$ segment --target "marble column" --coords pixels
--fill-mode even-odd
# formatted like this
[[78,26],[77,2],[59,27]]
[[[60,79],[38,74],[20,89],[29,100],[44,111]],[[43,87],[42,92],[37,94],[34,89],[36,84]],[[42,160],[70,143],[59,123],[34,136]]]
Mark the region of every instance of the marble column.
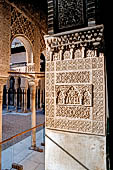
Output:
[[43,105],[45,102],[45,90],[43,88]]
[[22,89],[20,87],[19,96],[19,104],[20,102],[19,106],[21,112],[22,109],[22,102],[23,104],[22,99]]
[[[31,92],[32,95],[32,128],[35,127],[36,127],[36,87],[35,83],[32,82],[31,85],[32,94]],[[31,143],[32,141],[30,149],[40,152],[43,152],[43,149],[41,149],[38,147],[36,147],[36,128],[32,130],[32,139]]]
[[30,86],[30,111],[32,111],[32,88]]
[[9,90],[10,82],[8,78],[6,85],[6,102],[7,108],[7,112],[9,111],[8,102],[9,104],[8,98],[9,94]]
[[24,90],[25,89],[21,88],[21,111],[24,112]]
[[[36,127],[36,86],[34,82],[30,82],[31,89],[32,99],[32,113],[31,117],[32,123],[31,122],[32,128]],[[38,147],[36,147],[36,128],[32,130],[32,134],[31,147],[28,149],[34,150],[39,152],[43,152],[43,149],[41,149]]]
[[[36,87],[34,83],[32,83],[31,90],[32,104],[32,128],[36,126],[36,110],[35,105],[36,107],[35,103],[36,89]],[[32,132],[32,142],[31,147],[34,148],[36,147],[36,129],[33,129]]]
[[23,113],[27,112],[27,88],[22,88],[22,95],[21,108],[22,112],[25,112]]
[[18,111],[17,102],[17,96],[18,90],[17,90],[19,86],[18,81],[18,77],[15,77],[15,97],[14,100],[16,113]]
[[24,113],[27,112],[27,88],[25,88],[24,91]]
[[[21,83],[20,88],[21,86],[22,93],[21,98],[22,96],[21,104],[21,108],[22,112],[27,112],[27,92],[28,86],[28,82],[27,78],[23,77],[21,77]],[[30,96],[30,99],[32,99],[32,93]],[[32,111],[32,102],[31,104],[31,108],[30,108]]]
[[42,89],[40,89],[40,108],[42,108],[42,96],[43,94]]
[[36,95],[37,93],[36,100],[36,110],[38,110],[38,89],[39,91],[38,87],[36,88],[37,92]]
[[17,89],[15,89],[15,96],[14,100],[15,104],[15,108],[16,112],[18,111],[17,102]]
[[8,102],[8,93],[9,89],[7,87],[6,92],[6,101],[7,109],[7,113],[9,111]]

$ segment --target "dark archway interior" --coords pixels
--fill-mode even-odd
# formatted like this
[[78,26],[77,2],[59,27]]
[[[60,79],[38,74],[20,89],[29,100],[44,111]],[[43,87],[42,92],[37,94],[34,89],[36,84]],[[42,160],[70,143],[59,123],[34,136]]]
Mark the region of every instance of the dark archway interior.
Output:
[[40,70],[41,72],[45,72],[45,57],[41,52],[40,61]]

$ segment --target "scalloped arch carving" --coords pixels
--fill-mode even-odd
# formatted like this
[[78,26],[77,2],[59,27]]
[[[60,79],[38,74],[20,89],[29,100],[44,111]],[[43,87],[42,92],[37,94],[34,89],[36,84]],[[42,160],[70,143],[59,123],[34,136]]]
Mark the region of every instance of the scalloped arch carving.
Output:
[[29,40],[32,44],[33,45],[34,45],[35,33],[35,25],[31,22],[25,17],[24,17],[22,13],[18,12],[13,6],[11,9],[11,40],[15,38],[14,37],[17,35],[21,35],[19,34],[23,35],[29,39]]

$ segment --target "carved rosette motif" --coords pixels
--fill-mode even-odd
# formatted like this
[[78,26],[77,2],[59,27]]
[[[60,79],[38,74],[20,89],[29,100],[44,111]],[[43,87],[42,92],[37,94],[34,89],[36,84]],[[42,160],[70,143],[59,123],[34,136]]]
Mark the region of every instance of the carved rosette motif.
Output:
[[69,34],[63,35],[60,34],[55,37],[49,37],[45,38],[46,44],[47,55],[46,70],[46,126],[47,128],[77,132],[94,134],[101,135],[105,135],[105,77],[104,58],[103,47],[104,49],[103,40],[103,26],[102,25],[92,28],[88,28],[84,30],[74,32],[74,31]]

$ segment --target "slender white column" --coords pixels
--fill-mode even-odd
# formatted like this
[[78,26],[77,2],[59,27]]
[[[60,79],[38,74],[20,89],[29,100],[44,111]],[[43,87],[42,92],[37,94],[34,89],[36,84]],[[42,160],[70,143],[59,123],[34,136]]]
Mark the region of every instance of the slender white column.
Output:
[[[33,84],[31,90],[32,88],[32,127],[35,127],[36,125],[36,110],[35,105],[36,107],[35,103],[36,89],[35,83],[34,86]],[[36,129],[33,129],[32,132],[32,147],[36,147]]]
[[19,86],[18,81],[18,77],[15,77],[15,99],[14,97],[15,102],[14,100],[15,104],[16,112],[18,111],[17,102],[17,94],[18,90],[17,90]]
[[42,89],[40,89],[40,108],[42,108]]
[[45,90],[43,88],[43,105],[45,101]]
[[7,109],[7,113],[9,111],[8,106],[8,88],[6,91],[6,101]]
[[27,89],[25,87],[24,92],[24,112],[27,112]]
[[32,112],[32,87],[30,87],[30,109]]
[[7,109],[7,113],[9,111],[8,104],[9,103],[8,99],[9,93],[8,95],[9,90],[10,82],[8,78],[6,85],[6,101]]
[[16,113],[18,111],[17,102],[17,89],[15,89],[15,97],[14,101],[15,99],[15,103]]
[[38,110],[38,87],[36,89],[37,91],[37,93],[36,102],[37,100],[36,105],[36,110]]
[[[32,96],[32,128],[35,127],[36,127],[36,87],[35,83],[32,82],[31,84],[32,88],[31,87],[32,90],[32,94],[31,92]],[[31,143],[32,141],[30,149],[40,152],[43,152],[43,149],[41,149],[38,147],[36,147],[36,129],[33,129],[32,132],[32,139]]]
[[21,111],[24,112],[24,89],[22,87],[21,91],[22,89],[21,100]]

